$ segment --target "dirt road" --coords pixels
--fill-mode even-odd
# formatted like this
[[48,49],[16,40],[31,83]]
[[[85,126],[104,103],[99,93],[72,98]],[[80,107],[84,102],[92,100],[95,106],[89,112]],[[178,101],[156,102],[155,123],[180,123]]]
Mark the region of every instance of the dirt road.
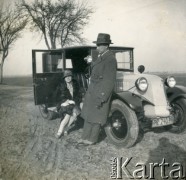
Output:
[[[131,175],[137,169],[141,168],[142,166],[137,168],[137,163],[143,164],[148,170],[151,163],[163,163],[163,157],[170,167],[166,167],[166,175],[170,177],[169,173],[173,167],[174,162],[179,162],[182,166],[184,176],[186,164],[185,160],[186,154],[186,133],[176,135],[162,130],[148,132],[144,134],[144,137],[133,147],[129,149],[119,148],[107,143],[107,139],[103,139],[96,145],[84,147],[85,146],[79,146],[77,142],[81,137],[82,129],[79,129],[70,133],[67,137],[63,137],[59,140],[54,137],[60,122],[59,119],[48,121],[43,119],[40,114],[38,108],[34,105],[33,94],[33,89],[29,87],[24,87],[0,85],[0,179],[3,180],[28,180],[49,180],[54,179],[63,180],[82,180],[109,179],[112,171],[111,161],[112,157],[123,157],[122,163],[128,158],[132,158],[126,167],[126,168]],[[161,179],[160,167],[155,168],[155,179]],[[121,177],[123,179],[130,179],[126,172],[122,170]],[[146,174],[150,176],[151,175],[147,170]],[[137,174],[142,176],[142,171]]]

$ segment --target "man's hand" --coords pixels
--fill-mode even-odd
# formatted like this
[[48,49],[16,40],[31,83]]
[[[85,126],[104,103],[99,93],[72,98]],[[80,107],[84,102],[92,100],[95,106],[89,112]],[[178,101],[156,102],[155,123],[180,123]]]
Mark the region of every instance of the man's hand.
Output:
[[89,54],[88,56],[83,59],[88,63],[88,64],[92,62],[92,58]]
[[101,99],[99,98],[97,98],[96,101],[96,106],[99,110],[101,108],[103,103]]

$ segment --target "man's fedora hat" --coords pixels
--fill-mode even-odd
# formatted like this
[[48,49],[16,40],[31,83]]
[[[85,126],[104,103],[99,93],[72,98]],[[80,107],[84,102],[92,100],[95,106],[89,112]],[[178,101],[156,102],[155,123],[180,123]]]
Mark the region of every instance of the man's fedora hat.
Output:
[[92,42],[98,44],[96,45],[101,44],[114,44],[111,42],[110,35],[109,34],[101,33],[99,33],[97,39],[97,41],[94,41]]

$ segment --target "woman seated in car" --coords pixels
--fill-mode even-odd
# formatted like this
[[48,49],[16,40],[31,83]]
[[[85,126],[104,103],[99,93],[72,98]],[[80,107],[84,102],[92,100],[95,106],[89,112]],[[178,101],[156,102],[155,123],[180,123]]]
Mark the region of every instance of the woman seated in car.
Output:
[[72,79],[72,73],[70,70],[66,70],[64,73],[63,80],[58,87],[58,94],[59,102],[57,108],[60,115],[62,116],[60,126],[56,135],[56,138],[60,138],[63,135],[68,134],[68,132],[67,130],[77,118],[77,117],[80,113],[80,104],[82,100],[81,94],[78,83],[76,80]]

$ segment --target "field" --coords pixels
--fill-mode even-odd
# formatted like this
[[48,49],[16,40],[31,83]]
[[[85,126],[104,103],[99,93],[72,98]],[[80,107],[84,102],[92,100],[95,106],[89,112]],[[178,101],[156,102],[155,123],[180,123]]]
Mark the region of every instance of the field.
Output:
[[164,79],[169,76],[174,76],[176,80],[177,84],[177,85],[181,85],[186,86],[186,73],[172,73],[174,74],[166,73],[161,74],[163,73],[156,73],[154,74],[158,75]]
[[[5,77],[4,80],[4,84],[10,85],[25,86],[27,87],[32,86],[33,82],[31,74],[30,76],[26,76],[14,77]],[[177,85],[181,85],[186,86],[186,73],[176,73],[172,74],[168,73],[150,73],[148,74],[153,74],[158,75],[164,79],[168,76],[174,76],[177,82]]]
[[23,76],[9,77],[4,77],[3,83],[9,85],[24,86],[28,87],[31,86],[32,86],[33,82],[31,74],[30,76]]
[[[112,157],[121,158],[122,164],[127,158],[132,160],[127,165],[127,173],[120,169],[122,173],[120,179],[126,180],[131,179],[128,173],[132,173],[140,169],[145,166],[147,168],[146,175],[151,176],[150,164],[157,163],[161,164],[166,163],[170,165],[165,167],[165,175],[170,177],[165,179],[172,179],[170,175],[171,170],[179,167],[177,166],[173,168],[174,163],[181,163],[181,170],[177,171],[175,175],[179,175],[180,179],[185,179],[186,171],[186,131],[181,134],[173,134],[163,129],[149,131],[141,135],[137,143],[134,147],[127,149],[123,148],[119,148],[109,143],[102,130],[99,142],[92,146],[80,146],[77,141],[81,138],[82,130],[80,126],[68,135],[59,139],[54,138],[60,123],[60,118],[51,121],[43,119],[40,114],[38,108],[34,103],[34,97],[31,77],[10,77],[4,79],[4,84],[0,86],[0,180],[86,180],[108,180],[113,170],[111,163]],[[158,180],[162,180],[161,167],[154,168],[154,179]],[[175,76],[178,80],[179,84],[186,85],[185,74],[179,74]],[[141,170],[138,175],[143,175]],[[137,163],[143,165],[137,167]]]

